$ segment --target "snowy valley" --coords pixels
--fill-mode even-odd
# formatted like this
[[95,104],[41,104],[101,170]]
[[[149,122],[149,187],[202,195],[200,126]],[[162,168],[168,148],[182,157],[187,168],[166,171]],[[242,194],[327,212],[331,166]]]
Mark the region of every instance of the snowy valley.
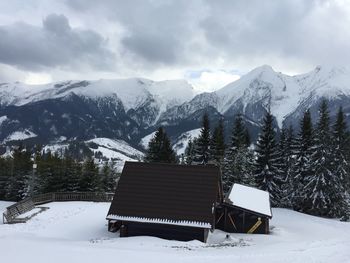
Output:
[[[271,235],[263,235],[231,234],[227,239],[225,233],[217,230],[210,234],[207,245],[198,241],[185,242],[164,240],[152,237],[141,237],[119,238],[117,233],[108,233],[105,218],[110,203],[74,202],[45,204],[50,208],[39,214],[24,224],[4,225],[0,223],[0,237],[1,259],[5,261],[22,262],[47,262],[48,257],[53,262],[72,262],[76,260],[87,262],[107,261],[107,262],[116,260],[116,254],[120,262],[191,262],[195,260],[199,262],[227,261],[260,262],[325,262],[341,263],[349,262],[350,254],[349,248],[350,224],[334,220],[315,217],[284,209],[273,209],[273,218],[271,222]],[[0,201],[0,213],[3,207],[10,204],[6,202]],[[21,246],[21,254],[17,250],[17,246]]]

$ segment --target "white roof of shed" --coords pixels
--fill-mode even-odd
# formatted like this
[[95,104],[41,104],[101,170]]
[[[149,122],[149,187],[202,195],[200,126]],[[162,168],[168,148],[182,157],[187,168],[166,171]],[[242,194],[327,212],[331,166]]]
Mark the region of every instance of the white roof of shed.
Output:
[[263,191],[255,188],[246,186],[239,184],[234,184],[230,192],[227,200],[235,206],[261,214],[266,215],[272,218],[272,214],[270,204],[269,194],[267,191]]

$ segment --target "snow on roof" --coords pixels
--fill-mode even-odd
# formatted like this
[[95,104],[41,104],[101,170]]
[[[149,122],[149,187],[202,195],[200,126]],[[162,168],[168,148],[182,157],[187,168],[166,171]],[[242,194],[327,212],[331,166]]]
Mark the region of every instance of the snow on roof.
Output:
[[258,189],[246,186],[239,184],[234,184],[230,192],[228,197],[228,201],[232,203],[232,205],[245,209],[258,213],[272,217],[269,197],[269,193]]
[[172,225],[185,226],[193,227],[206,228],[211,228],[211,224],[203,222],[194,221],[180,220],[173,220],[154,218],[136,217],[126,216],[122,216],[111,214],[109,215],[108,215],[106,219],[111,220],[115,219],[116,220],[121,220],[135,222],[149,223],[164,224]]

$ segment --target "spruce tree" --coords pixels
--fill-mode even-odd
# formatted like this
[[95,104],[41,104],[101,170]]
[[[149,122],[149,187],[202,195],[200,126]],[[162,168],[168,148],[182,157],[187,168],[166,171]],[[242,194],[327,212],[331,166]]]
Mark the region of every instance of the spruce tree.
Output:
[[80,185],[80,190],[84,192],[92,192],[101,191],[101,181],[98,172],[98,168],[95,164],[93,159],[89,156],[83,163],[81,180]]
[[252,174],[253,153],[248,147],[250,143],[246,138],[250,136],[245,126],[241,115],[240,114],[236,116],[232,133],[231,140],[229,147],[226,152],[224,160],[223,169],[223,187],[225,192],[228,192],[233,183],[236,183],[248,185],[254,185],[254,178]]
[[281,203],[281,186],[283,182],[283,178],[281,176],[282,171],[281,171],[279,155],[278,149],[275,137],[276,137],[275,132],[273,126],[273,117],[270,112],[267,112],[264,118],[263,123],[259,137],[256,146],[256,151],[255,168],[254,175],[257,186],[259,188],[262,190],[268,191],[270,195],[271,204],[274,206],[279,206]]
[[293,208],[298,211],[303,211],[305,200],[303,195],[305,183],[305,179],[313,174],[311,160],[312,150],[314,146],[314,134],[311,116],[309,109],[304,114],[302,119],[300,123],[300,130],[296,140],[295,158],[295,162],[292,167],[291,176],[292,187],[291,198],[291,204]]
[[343,193],[343,195],[335,205],[338,212],[337,216],[340,216],[344,220],[348,220],[350,215],[350,211],[349,204],[346,202],[349,198],[349,183],[350,179],[349,170],[350,166],[348,156],[348,149],[350,141],[349,132],[348,132],[344,114],[341,106],[338,111],[335,123],[333,127],[333,141],[335,153],[334,159],[335,167],[335,176],[340,179],[340,189],[336,189],[341,193]]
[[4,158],[0,157],[0,200],[6,200],[6,189],[8,184],[10,180],[10,164],[11,162],[9,158]]
[[282,172],[281,177],[283,179],[283,183],[281,187],[282,192],[281,206],[286,207],[291,207],[292,205],[291,194],[293,193],[292,182],[292,169],[294,165],[295,161],[296,145],[293,128],[291,125],[288,129],[282,128],[280,137],[279,146],[280,168]]
[[200,164],[204,165],[208,163],[211,159],[210,148],[210,127],[209,118],[207,113],[205,113],[202,120],[202,127],[201,131],[194,148],[194,158],[193,163],[196,164]]
[[218,124],[215,128],[212,136],[211,143],[211,148],[210,148],[213,161],[220,167],[221,167],[224,159],[225,151],[225,147],[224,128],[223,119],[220,119]]
[[350,189],[350,179],[349,170],[350,166],[349,159],[350,136],[342,107],[340,107],[338,111],[335,123],[333,127],[333,139],[334,145],[336,152],[336,156],[335,154],[336,159],[335,163],[339,166],[336,168],[346,189]]
[[23,147],[22,143],[20,146],[15,148],[13,152],[13,157],[11,161],[10,168],[10,173],[9,182],[7,186],[6,197],[9,200],[18,201],[25,197],[26,187],[26,180],[32,172],[32,166],[31,155],[29,151]]
[[193,163],[194,157],[194,152],[195,144],[197,143],[197,139],[195,138],[192,140],[191,138],[188,142],[187,146],[185,150],[184,159],[185,164],[191,165]]
[[113,192],[116,186],[116,177],[114,171],[109,162],[105,162],[103,166],[101,171],[101,175],[100,175],[102,179],[103,191],[106,192]]
[[170,163],[176,163],[177,161],[175,153],[171,146],[170,140],[169,139],[166,133],[162,127],[159,127],[153,138],[149,141],[148,147],[144,160],[146,162]]
[[334,162],[335,156],[334,150],[332,146],[332,140],[330,128],[330,119],[328,109],[327,101],[322,101],[319,111],[319,120],[317,124],[317,129],[315,135],[315,144],[311,158],[312,169],[313,173],[305,178],[305,183],[303,195],[305,199],[305,203],[303,208],[305,212],[315,215],[334,217],[339,215],[339,205],[343,198],[341,179],[336,173],[336,167]]

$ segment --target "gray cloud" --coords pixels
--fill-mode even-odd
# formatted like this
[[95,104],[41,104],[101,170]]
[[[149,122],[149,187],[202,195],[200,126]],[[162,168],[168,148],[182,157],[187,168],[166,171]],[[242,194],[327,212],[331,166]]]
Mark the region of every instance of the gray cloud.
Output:
[[141,64],[155,64],[156,67],[160,64],[167,65],[182,64],[189,59],[186,52],[190,41],[196,33],[197,27],[196,12],[200,13],[201,6],[197,4],[202,1],[188,1],[184,0],[170,1],[159,1],[147,0],[141,1],[133,0],[127,1],[115,0],[105,0],[103,5],[95,4],[98,2],[89,0],[84,1],[80,0],[73,1],[67,1],[68,5],[78,12],[90,13],[92,9],[99,14],[107,17],[111,23],[118,23],[126,30],[126,34],[121,38],[121,42],[124,54],[129,55],[134,59],[140,59]]
[[6,64],[15,66],[22,69],[33,70],[41,70],[48,67],[60,67],[68,69],[83,67],[84,64],[90,67],[103,70],[113,68],[114,64],[114,54],[106,48],[106,41],[98,34],[91,30],[84,30],[71,28],[68,20],[64,15],[50,14],[43,20],[42,27],[34,26],[23,22],[19,22],[9,25],[0,26],[0,62]]
[[298,64],[347,63],[350,55],[344,55],[344,50],[350,47],[350,33],[345,29],[349,22],[349,8],[346,12],[336,1],[316,0],[305,1],[299,0],[273,1],[249,0],[233,1],[229,0],[217,1],[205,0],[183,1],[104,1],[103,5],[96,1],[88,0],[70,0],[66,3],[75,11],[88,13],[92,10],[99,10],[100,14],[105,14],[109,20],[121,24],[128,32],[121,41],[124,50],[134,55],[134,59],[147,62],[151,64],[160,62],[167,65],[185,65],[189,63],[207,63],[220,57],[227,64],[240,60],[255,61],[269,64],[276,61],[287,64],[293,61]]
[[[172,72],[207,69],[238,69],[242,72],[249,70],[261,64],[271,64],[275,69],[290,72],[302,72],[318,64],[347,64],[350,59],[350,32],[348,28],[350,21],[350,5],[345,2],[330,0],[285,0],[281,1],[269,0],[222,0],[218,1],[204,0],[100,0],[74,0],[56,1],[54,6],[42,1],[34,0],[24,6],[22,0],[0,3],[0,9],[10,13],[24,21],[13,23],[13,17],[7,25],[0,19],[0,63],[14,66],[20,69],[45,71],[54,68],[60,68],[60,74],[64,75],[64,70],[84,74],[82,67],[94,68],[93,75],[98,77],[105,70],[111,69],[115,77],[136,76],[153,77],[152,73],[170,76]],[[33,17],[46,17],[40,26]],[[22,7],[21,12],[15,13],[18,7]],[[49,15],[57,12],[65,15]]]

